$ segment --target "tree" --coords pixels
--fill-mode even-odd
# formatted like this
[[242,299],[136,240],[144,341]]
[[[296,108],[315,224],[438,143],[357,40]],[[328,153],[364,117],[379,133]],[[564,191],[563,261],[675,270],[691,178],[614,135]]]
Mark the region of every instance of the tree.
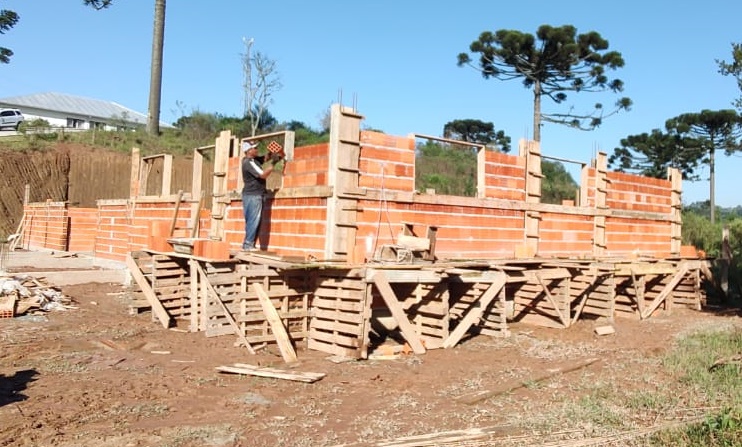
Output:
[[[0,10],[0,34],[4,34],[16,25],[19,19],[18,14],[13,11],[2,9],[4,10]],[[8,64],[10,60],[10,57],[14,54],[12,50],[0,46],[0,63]]]
[[417,191],[424,191],[428,189],[435,189],[436,194],[440,194],[475,197],[477,184],[477,158],[474,152],[434,141],[427,141],[423,144],[418,144],[416,150],[415,183]]
[[261,127],[261,122],[268,107],[272,102],[272,94],[279,90],[282,86],[276,67],[276,62],[260,52],[256,52],[255,55],[251,55],[254,39],[244,40],[246,51],[242,56],[244,79],[243,89],[244,93],[244,115],[251,124],[251,136],[255,136],[257,129]]
[[505,153],[510,152],[510,146],[511,138],[505,135],[503,131],[499,131],[495,132],[494,124],[491,122],[485,122],[473,119],[465,119],[461,120],[456,120],[446,123],[443,130],[443,136],[447,138],[486,145],[490,145],[494,142],[500,150]]
[[554,162],[543,159],[541,164],[543,179],[541,191],[541,203],[560,204],[566,199],[575,199],[578,186],[572,177],[567,171],[562,163]]
[[107,8],[112,4],[113,0],[82,0],[85,5],[93,7],[94,9],[99,10]]
[[710,202],[710,220],[713,225],[715,221],[715,150],[723,150],[727,156],[742,149],[738,140],[742,134],[742,118],[735,110],[727,109],[717,111],[703,110],[699,113],[687,113],[671,119],[666,124],[666,128],[676,130],[678,134],[689,135],[699,141],[701,145],[696,152],[702,163],[708,164],[710,172],[709,178],[710,188],[709,198]]
[[621,147],[617,147],[608,160],[610,166],[621,172],[634,172],[646,176],[657,178],[667,178],[667,168],[671,167],[679,169],[684,179],[693,181],[699,179],[695,172],[702,157],[701,143],[695,139],[681,135],[671,129],[665,132],[659,129],[654,129],[649,133],[645,133],[629,136],[620,140]]
[[740,97],[733,101],[732,103],[738,110],[742,110],[742,43],[732,43],[732,61],[728,62],[717,60],[716,61],[719,67],[719,72],[725,76],[732,76],[736,79],[737,85],[740,91]]
[[468,53],[459,53],[458,66],[468,65],[479,70],[484,78],[494,78],[502,80],[521,79],[525,87],[533,90],[533,118],[534,140],[540,142],[542,121],[566,125],[582,130],[592,130],[601,124],[603,119],[631,106],[631,99],[624,97],[615,102],[615,109],[606,113],[599,102],[591,112],[579,114],[570,109],[568,113],[542,113],[542,100],[543,95],[560,105],[567,100],[567,92],[603,92],[609,90],[615,93],[623,91],[623,82],[618,79],[609,80],[605,73],[607,69],[616,69],[624,66],[624,61],[621,54],[615,51],[606,51],[610,44],[595,31],[577,35],[575,27],[568,25],[557,27],[543,25],[538,28],[536,36],[514,30],[501,29],[494,33],[487,31],[480,34],[479,39],[471,43],[470,52],[479,54],[478,67]]
[[656,129],[650,134],[642,134],[628,137],[621,140],[622,147],[614,149],[614,153],[609,159],[610,165],[618,165],[619,170],[634,170],[643,174],[661,178],[668,167],[678,168],[687,180],[699,180],[694,170],[701,164],[709,165],[710,172],[710,218],[712,225],[715,220],[715,155],[717,150],[723,150],[727,156],[742,149],[738,140],[742,134],[742,118],[735,110],[728,109],[719,111],[703,110],[699,113],[686,113],[665,121],[666,134]]
[[[155,0],[155,6],[151,60],[150,83],[150,87],[148,109],[147,132],[151,135],[158,136],[160,132],[159,123],[160,119],[162,70],[166,0]],[[83,4],[92,7],[97,10],[105,9],[109,7],[113,4],[113,0],[83,0]]]
[[157,136],[160,132],[161,95],[162,85],[162,69],[164,38],[166,0],[155,0],[155,7],[151,61],[150,84],[150,89],[148,107],[148,112],[147,131],[150,135]]

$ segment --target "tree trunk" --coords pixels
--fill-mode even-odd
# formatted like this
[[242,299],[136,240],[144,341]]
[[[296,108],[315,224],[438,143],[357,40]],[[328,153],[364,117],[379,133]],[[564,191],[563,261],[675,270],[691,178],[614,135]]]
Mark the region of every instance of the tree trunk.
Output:
[[710,179],[710,223],[713,225],[715,222],[715,148],[712,146],[709,153]]
[[533,119],[533,133],[534,131],[533,137],[535,142],[540,142],[541,113],[541,89],[540,82],[536,81],[534,88],[534,96]]
[[166,0],[155,0],[155,6],[152,49],[151,62],[151,72],[148,113],[147,130],[148,134],[158,136],[160,132],[159,124],[160,118],[162,76],[162,69],[164,38],[165,14]]

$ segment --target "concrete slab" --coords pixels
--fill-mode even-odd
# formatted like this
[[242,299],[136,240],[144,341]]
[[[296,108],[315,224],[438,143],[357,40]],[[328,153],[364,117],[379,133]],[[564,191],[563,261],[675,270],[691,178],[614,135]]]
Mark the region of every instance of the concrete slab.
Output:
[[125,263],[101,259],[78,253],[43,251],[15,251],[8,254],[8,258],[5,263],[5,269],[7,274],[26,274],[38,279],[43,278],[48,284],[57,286],[97,282],[102,283],[108,283],[129,284],[130,276]]

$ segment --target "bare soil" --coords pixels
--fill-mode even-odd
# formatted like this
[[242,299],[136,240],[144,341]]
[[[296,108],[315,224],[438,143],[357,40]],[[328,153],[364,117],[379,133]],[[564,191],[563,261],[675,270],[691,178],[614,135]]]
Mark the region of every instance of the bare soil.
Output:
[[[621,319],[614,323],[615,334],[600,336],[593,330],[606,322],[580,321],[568,331],[513,324],[510,338],[471,336],[452,349],[432,350],[423,355],[401,354],[397,359],[332,362],[325,353],[298,348],[299,365],[287,366],[273,344],[251,355],[230,336],[207,338],[203,334],[164,329],[146,313],[129,315],[127,295],[121,285],[94,283],[61,287],[62,292],[75,300],[77,309],[49,312],[44,315],[0,320],[0,446],[175,446],[481,445],[544,445],[557,439],[587,439],[616,431],[605,424],[607,413],[623,418],[612,425],[638,429],[665,423],[701,406],[696,402],[682,402],[683,384],[664,370],[660,361],[678,337],[701,328],[720,328],[739,324],[739,316],[679,309],[644,321]],[[633,408],[609,408],[601,404],[594,414],[586,410],[599,391],[607,397],[646,393],[676,396],[677,412],[657,411],[646,405]],[[295,372],[319,372],[327,375],[314,383],[220,373],[214,368],[235,363],[269,366]],[[392,442],[400,437],[466,429],[473,430],[451,434],[448,441]],[[475,393],[487,393],[478,400]]]

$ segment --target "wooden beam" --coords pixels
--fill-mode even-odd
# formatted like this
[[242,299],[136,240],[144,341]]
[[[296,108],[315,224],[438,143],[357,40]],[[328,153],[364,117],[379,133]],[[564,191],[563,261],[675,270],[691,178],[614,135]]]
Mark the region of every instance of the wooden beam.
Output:
[[499,278],[491,283],[488,289],[483,292],[479,299],[470,304],[467,313],[442,344],[442,348],[449,348],[455,346],[473,324],[477,322],[481,317],[486,309],[505,284],[507,275],[501,272],[495,272],[499,274]]
[[557,376],[585,368],[600,360],[599,358],[590,358],[571,366],[567,366],[551,370],[538,376],[525,380],[515,380],[510,383],[506,383],[495,389],[479,391],[471,394],[462,396],[456,399],[458,402],[462,402],[469,405],[472,405],[491,398],[509,393],[534,383],[539,383]]
[[166,196],[170,195],[171,186],[172,182],[173,160],[173,156],[170,154],[164,154],[163,157],[163,173],[161,189],[161,195]]
[[280,351],[285,362],[290,363],[297,362],[298,360],[287,331],[276,309],[273,305],[266,291],[260,283],[251,283],[257,295],[264,313],[270,325],[277,342]]
[[265,367],[261,367],[247,364],[237,363],[232,366],[222,366],[216,367],[217,371],[228,373],[249,375],[263,377],[274,378],[312,383],[325,377],[326,373],[300,372],[294,372]]
[[664,288],[659,295],[655,298],[642,315],[642,318],[648,318],[667,297],[679,283],[684,277],[688,271],[688,264],[683,264],[680,268],[680,270]]
[[546,284],[541,276],[537,274],[536,277],[538,281],[542,287],[545,293],[547,300],[551,303],[555,310],[561,322],[565,328],[568,328],[570,324],[570,320],[568,316],[564,316],[556,300],[551,293]]
[[199,198],[197,203],[193,204],[191,208],[190,231],[190,238],[194,239],[198,237],[199,229],[200,217],[200,213],[203,206],[205,191],[201,190],[198,196]]
[[129,197],[134,198],[140,195],[140,149],[135,146],[132,150],[131,164],[130,187],[130,193]]
[[645,282],[644,280],[645,276],[641,276],[641,280],[637,280],[635,273],[632,268],[631,273],[631,278],[633,283],[635,294],[634,299],[637,305],[639,312],[640,318],[643,319],[644,305],[644,296]]
[[183,190],[179,190],[177,196],[174,210],[170,228],[169,237],[173,237],[174,230],[175,230],[178,217],[178,214],[183,195]]
[[584,308],[589,297],[591,291],[593,291],[596,287],[596,281],[602,277],[594,276],[593,281],[588,287],[586,287],[582,298],[575,311],[575,315],[573,316],[571,321],[571,325],[574,325],[579,318]]
[[199,307],[198,272],[198,268],[197,270],[198,261],[192,259],[188,259],[190,280],[190,288],[189,299],[191,310],[190,316],[189,331],[192,332],[198,332],[199,328],[199,321],[198,317],[199,313]]
[[158,319],[164,328],[169,328],[171,317],[157,297],[147,281],[133,257],[131,252],[126,255],[126,264],[130,273],[139,286],[151,308],[153,313]]
[[245,345],[248,350],[251,354],[255,354],[256,352],[249,342],[220,296],[208,279],[207,275],[199,263],[196,264],[202,284],[206,286],[207,290],[213,295],[222,309],[225,316],[237,335]]
[[373,275],[372,279],[382,297],[390,311],[392,315],[398,323],[400,330],[415,354],[424,354],[426,350],[416,332],[415,329],[408,319],[401,304],[397,299],[383,271],[378,271]]

